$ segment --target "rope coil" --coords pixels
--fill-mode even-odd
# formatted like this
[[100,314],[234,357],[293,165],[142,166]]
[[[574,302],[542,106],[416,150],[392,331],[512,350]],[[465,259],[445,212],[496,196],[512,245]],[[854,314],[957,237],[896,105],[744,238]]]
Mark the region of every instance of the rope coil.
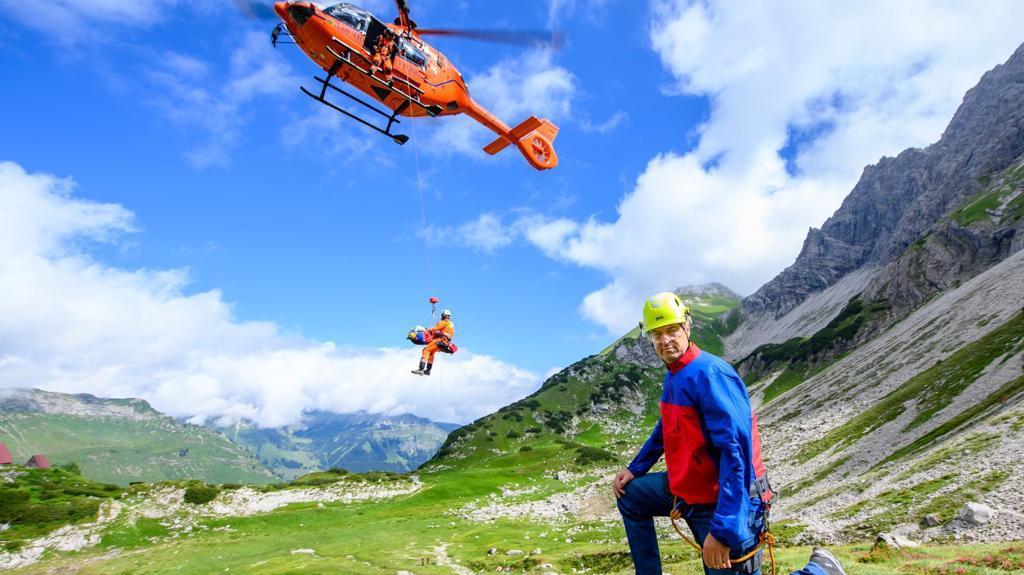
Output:
[[[767,547],[770,562],[772,575],[776,575],[776,563],[774,555],[775,537],[770,531],[769,519],[770,505],[766,505],[764,528],[758,537],[759,542],[749,553],[737,559],[730,559],[730,566],[742,564],[756,555],[763,547]],[[673,507],[669,515],[673,529],[677,532],[677,534],[700,554],[703,563],[703,548],[690,537],[684,534],[676,522],[682,518],[682,513],[679,509],[679,497],[673,496]]]

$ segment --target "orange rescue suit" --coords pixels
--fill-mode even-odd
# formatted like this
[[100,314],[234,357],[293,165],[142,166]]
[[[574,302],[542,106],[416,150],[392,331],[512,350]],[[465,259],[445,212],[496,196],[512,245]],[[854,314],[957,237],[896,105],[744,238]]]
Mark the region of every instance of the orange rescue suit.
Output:
[[441,347],[443,343],[446,347],[451,341],[454,336],[454,325],[449,319],[441,319],[434,327],[429,330],[436,338],[425,346],[421,354],[422,359],[429,364],[433,363],[434,356]]

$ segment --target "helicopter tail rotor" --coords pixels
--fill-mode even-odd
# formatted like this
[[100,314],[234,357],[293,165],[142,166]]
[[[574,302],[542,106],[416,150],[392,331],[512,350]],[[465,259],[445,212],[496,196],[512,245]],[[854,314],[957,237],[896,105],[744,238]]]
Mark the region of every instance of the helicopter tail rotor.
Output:
[[538,170],[545,170],[553,168],[558,165],[558,159],[553,144],[559,130],[557,126],[549,120],[531,116],[508,132],[508,136],[500,136],[485,147],[484,151],[491,155],[496,154],[513,143],[532,166]]

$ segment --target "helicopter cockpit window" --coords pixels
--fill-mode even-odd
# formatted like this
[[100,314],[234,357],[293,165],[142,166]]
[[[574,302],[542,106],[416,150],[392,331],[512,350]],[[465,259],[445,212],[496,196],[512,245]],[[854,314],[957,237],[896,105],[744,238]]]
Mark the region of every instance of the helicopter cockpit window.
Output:
[[420,67],[425,67],[427,63],[427,56],[423,51],[408,41],[402,40],[400,47],[400,53],[402,57]]
[[369,21],[371,17],[370,13],[350,4],[344,3],[330,6],[323,12],[338,19],[360,32],[365,32]]

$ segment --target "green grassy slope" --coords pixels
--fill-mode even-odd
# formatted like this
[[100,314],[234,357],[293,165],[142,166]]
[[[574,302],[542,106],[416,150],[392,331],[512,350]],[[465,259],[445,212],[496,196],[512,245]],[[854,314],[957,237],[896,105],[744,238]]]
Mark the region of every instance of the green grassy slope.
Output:
[[[33,454],[43,453],[54,465],[73,462],[79,465],[86,477],[97,481],[124,484],[134,481],[155,481],[165,479],[197,479],[215,482],[266,483],[275,479],[255,458],[222,435],[199,426],[186,424],[161,414],[143,403],[125,413],[104,409],[126,405],[124,400],[98,400],[92,398],[85,413],[51,413],[39,411],[19,411],[19,405],[9,400],[0,412],[0,440],[7,445],[15,461],[24,462]],[[65,401],[74,407],[68,411],[85,409],[75,396],[47,394],[56,401]]]

